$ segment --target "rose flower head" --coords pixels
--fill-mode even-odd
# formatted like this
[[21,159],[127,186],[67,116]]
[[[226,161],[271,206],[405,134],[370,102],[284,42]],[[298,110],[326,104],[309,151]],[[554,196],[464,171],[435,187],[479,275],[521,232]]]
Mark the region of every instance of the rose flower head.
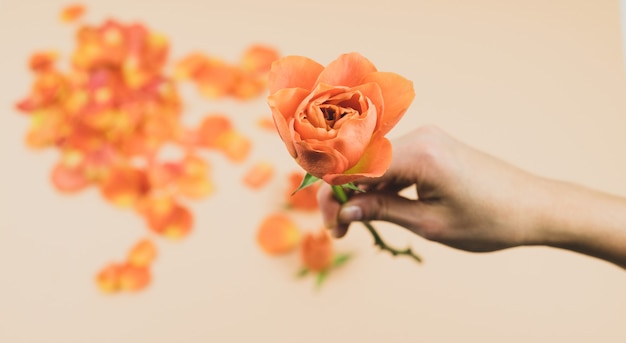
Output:
[[268,102],[277,129],[290,154],[306,172],[332,185],[342,185],[364,177],[379,177],[387,170],[391,161],[391,144],[384,136],[396,125],[408,108],[415,95],[412,82],[395,73],[378,71],[370,61],[358,53],[349,53],[342,55],[325,67],[308,58],[300,56],[288,56],[273,62],[270,72],[268,83],[270,94]]

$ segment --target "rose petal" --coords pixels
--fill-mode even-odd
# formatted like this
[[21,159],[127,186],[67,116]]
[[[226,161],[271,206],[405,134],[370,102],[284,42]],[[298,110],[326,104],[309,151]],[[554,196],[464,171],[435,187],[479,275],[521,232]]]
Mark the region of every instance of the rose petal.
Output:
[[300,230],[295,222],[289,217],[282,213],[275,213],[266,217],[259,226],[257,233],[256,239],[259,246],[263,251],[269,255],[277,255],[284,254],[293,250],[300,243]]
[[284,88],[303,88],[308,90],[312,89],[317,78],[324,68],[322,65],[308,58],[300,56],[287,56],[273,62],[268,78],[268,83],[269,93],[272,94]]
[[107,200],[113,204],[122,207],[133,207],[145,196],[149,193],[151,187],[148,176],[145,170],[124,166],[112,167],[107,176],[100,182],[100,191],[102,196]]
[[91,182],[87,176],[84,166],[80,165],[76,166],[72,166],[62,163],[58,163],[53,169],[50,177],[53,184],[58,191],[65,193],[74,193],[82,190],[89,186]]
[[276,127],[272,118],[268,117],[263,117],[258,119],[256,123],[258,128],[272,132],[276,132]]
[[377,114],[376,107],[369,101],[369,108],[367,112],[362,114],[360,117],[352,118],[342,123],[340,130],[337,130],[337,137],[332,140],[332,147],[344,156],[348,162],[348,168],[356,164],[361,159],[374,131],[377,121]]
[[147,267],[151,265],[156,258],[157,254],[157,250],[155,244],[151,240],[147,239],[141,239],[131,248],[128,254],[127,259],[127,263],[133,266],[138,267]]
[[212,114],[203,118],[203,119],[195,133],[197,136],[197,142],[199,146],[214,148],[217,143],[217,141],[221,135],[232,130],[233,128],[231,120],[226,115],[218,114]]
[[347,53],[349,54],[344,54],[329,64],[319,75],[316,83],[325,83],[336,86],[354,87],[364,82],[360,81],[367,75],[377,71],[376,67],[367,59],[358,53]]
[[226,156],[230,161],[238,163],[242,162],[249,156],[252,145],[252,141],[248,138],[237,131],[233,130],[225,133],[220,136],[217,143],[217,148],[226,155]]
[[68,23],[71,22],[75,21],[81,18],[85,12],[85,8],[83,5],[79,4],[72,4],[62,9],[62,13],[61,11],[60,16],[61,21]]
[[380,121],[380,117],[383,115],[385,107],[384,104],[384,100],[381,88],[378,84],[374,82],[366,83],[357,86],[351,89],[352,90],[359,91],[369,99],[376,107],[378,117],[379,117],[377,121]]
[[390,165],[392,156],[392,148],[391,143],[380,134],[372,139],[359,162],[354,166],[342,174],[327,174],[322,177],[324,181],[332,185],[339,185],[351,182],[364,177],[378,177],[383,175]]
[[96,275],[95,279],[97,284],[102,291],[106,293],[112,293],[120,290],[120,278],[123,267],[123,265],[119,263],[110,263],[102,268]]
[[306,98],[309,93],[306,89],[298,88],[289,88],[287,89],[281,89],[268,97],[268,104],[271,109],[275,125],[280,136],[292,157],[296,158],[296,152],[293,146],[293,141],[291,131],[288,123],[292,121],[298,107],[302,101]]
[[413,85],[411,81],[397,74],[388,72],[377,72],[366,75],[362,80],[362,83],[375,82],[380,86],[382,92],[382,96],[384,100],[384,110],[377,129],[380,134],[383,135],[390,131],[396,125],[408,108],[415,96]]
[[259,189],[265,185],[270,181],[274,174],[274,166],[270,162],[264,161],[260,161],[251,166],[249,170],[244,174],[243,181],[244,185],[252,189]]
[[275,48],[264,45],[257,44],[255,45],[251,45],[243,54],[240,63],[242,69],[247,72],[256,73],[264,73],[269,71],[273,62],[279,58],[279,53]]
[[323,143],[317,144],[305,141],[297,141],[294,146],[297,153],[296,161],[305,171],[314,176],[321,178],[328,174],[339,174],[346,170],[349,166],[346,158],[333,148]]
[[150,283],[152,278],[150,269],[147,267],[139,267],[128,264],[124,264],[120,270],[119,279],[119,286],[121,290],[130,291],[139,291],[145,289]]

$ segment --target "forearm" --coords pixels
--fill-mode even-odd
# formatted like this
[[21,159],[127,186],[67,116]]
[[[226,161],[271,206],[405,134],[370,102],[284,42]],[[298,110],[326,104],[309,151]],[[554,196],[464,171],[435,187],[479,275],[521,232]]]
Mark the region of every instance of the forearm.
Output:
[[538,244],[561,248],[582,253],[608,261],[626,269],[626,199],[592,190],[584,187],[568,183],[550,180],[542,180],[543,185],[541,199],[538,203],[536,227],[536,235],[531,244]]

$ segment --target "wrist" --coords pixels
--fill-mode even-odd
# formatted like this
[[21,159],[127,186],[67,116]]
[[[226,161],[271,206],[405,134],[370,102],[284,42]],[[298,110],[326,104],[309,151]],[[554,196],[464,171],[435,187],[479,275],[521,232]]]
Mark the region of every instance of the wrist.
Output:
[[534,205],[534,214],[535,218],[526,245],[542,245],[570,250],[603,259],[618,264],[626,269],[626,200],[622,198],[603,193],[570,183],[546,179],[542,179],[538,184],[537,199]]

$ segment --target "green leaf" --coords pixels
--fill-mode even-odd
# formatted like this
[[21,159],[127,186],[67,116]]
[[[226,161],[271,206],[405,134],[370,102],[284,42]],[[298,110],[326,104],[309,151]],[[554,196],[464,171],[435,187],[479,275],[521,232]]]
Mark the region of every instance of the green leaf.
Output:
[[346,253],[347,254],[342,254],[335,256],[335,257],[332,263],[333,268],[336,268],[341,266],[351,259],[352,256],[351,255]]
[[305,267],[303,267],[297,272],[296,277],[298,278],[302,278],[308,275],[309,271],[310,270]]
[[350,182],[342,185],[343,187],[348,189],[362,193],[365,192],[365,191],[356,186],[354,183]]
[[321,288],[322,285],[325,281],[328,275],[328,271],[326,270],[321,270],[317,275],[315,287],[317,289]]
[[301,183],[297,189],[292,193],[292,195],[299,191],[300,190],[307,187],[320,180],[320,178],[314,176],[308,173],[306,173]]

